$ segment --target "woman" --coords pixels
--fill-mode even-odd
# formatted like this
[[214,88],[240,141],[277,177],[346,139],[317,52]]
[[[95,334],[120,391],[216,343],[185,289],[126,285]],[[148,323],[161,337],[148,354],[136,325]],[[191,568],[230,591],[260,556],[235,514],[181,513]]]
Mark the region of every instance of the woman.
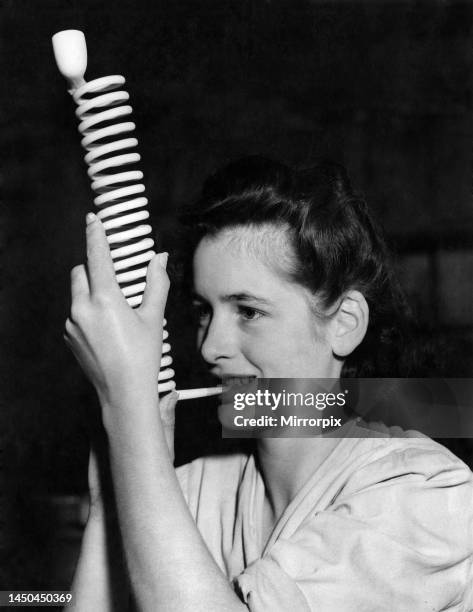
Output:
[[[165,254],[157,255],[150,264],[145,298],[139,310],[131,311],[117,286],[101,223],[89,214],[87,229],[88,263],[72,271],[72,310],[66,326],[66,339],[98,392],[106,444],[96,444],[90,463],[91,508],[74,585],[75,610],[126,610],[128,582],[138,610],[250,611],[472,610],[473,490],[471,471],[445,448],[418,434],[380,433],[350,415],[341,430],[308,438],[261,436],[255,453],[203,458],[174,470],[172,428],[175,394],[158,401],[156,374],[160,359],[163,314],[168,286]],[[387,265],[385,246],[362,201],[352,193],[343,169],[329,163],[301,173],[261,158],[248,158],[228,167],[207,181],[199,201],[183,219],[188,231],[187,278],[192,271],[192,287],[199,316],[198,347],[214,376],[232,381],[245,377],[338,379],[342,376],[401,376],[414,373],[406,354],[405,306]],[[106,480],[108,464],[113,486]]]

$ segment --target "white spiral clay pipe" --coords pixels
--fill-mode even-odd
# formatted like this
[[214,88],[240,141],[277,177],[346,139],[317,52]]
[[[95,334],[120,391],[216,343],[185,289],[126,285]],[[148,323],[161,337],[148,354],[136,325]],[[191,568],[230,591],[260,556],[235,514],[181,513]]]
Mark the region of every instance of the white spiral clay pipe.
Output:
[[[135,307],[141,303],[145,285],[147,265],[154,255],[151,225],[142,223],[150,217],[147,208],[148,200],[144,195],[143,174],[140,170],[128,169],[121,171],[121,167],[132,166],[140,161],[140,154],[133,150],[138,146],[138,139],[129,136],[135,128],[135,123],[123,120],[132,113],[132,107],[127,104],[130,94],[120,89],[126,83],[123,76],[113,75],[86,82],[84,76],[87,65],[87,50],[84,34],[76,29],[57,32],[52,39],[55,58],[59,69],[70,85],[69,92],[77,105],[76,114],[80,122],[78,128],[83,137],[81,143],[87,153],[85,157],[92,188],[97,195],[93,201],[99,209],[98,216],[104,224],[118,283],[130,306]],[[162,356],[158,378],[158,391],[165,394],[175,388],[169,342],[163,342]],[[178,390],[180,400],[216,395],[222,392],[222,387]],[[163,340],[167,339],[169,333],[164,329]]]

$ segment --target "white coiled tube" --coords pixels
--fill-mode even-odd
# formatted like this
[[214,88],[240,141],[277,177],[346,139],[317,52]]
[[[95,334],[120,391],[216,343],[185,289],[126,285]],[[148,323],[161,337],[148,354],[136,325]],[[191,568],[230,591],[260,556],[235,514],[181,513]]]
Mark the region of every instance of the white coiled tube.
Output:
[[[77,105],[76,114],[80,122],[78,128],[83,137],[81,143],[87,152],[85,156],[92,188],[96,194],[94,202],[99,209],[98,215],[105,229],[118,282],[129,304],[133,307],[140,305],[146,284],[147,265],[154,255],[151,224],[145,222],[150,218],[147,208],[148,201],[144,194],[143,173],[134,166],[142,159],[136,149],[139,141],[131,135],[136,125],[129,119],[134,109],[128,104],[129,94],[121,88],[125,83],[124,77],[119,75],[109,76],[86,82],[84,76],[87,64],[87,52],[84,34],[76,30],[66,30],[53,35],[53,47],[58,68],[71,86],[70,92]],[[161,364],[158,379],[158,389],[160,393],[165,393],[175,388],[174,371],[171,367],[170,344],[163,341]],[[187,399],[221,393],[221,387],[179,390],[179,399]],[[168,332],[163,330],[163,340],[168,339]]]
[[139,153],[132,150],[138,146],[137,139],[129,136],[135,128],[135,123],[123,120],[132,114],[132,107],[126,103],[129,99],[128,93],[120,89],[126,80],[118,75],[97,79],[84,84],[72,93],[77,106],[76,115],[80,122],[78,128],[83,137],[81,143],[87,153],[85,157],[92,188],[97,195],[93,201],[99,209],[98,216],[103,222],[117,274],[117,280],[129,304],[134,307],[141,304],[148,263],[154,255],[151,225],[142,223],[150,218],[147,208],[148,200],[144,196],[143,173],[136,169],[122,170],[132,166],[141,160]]
[[[135,130],[135,123],[126,120],[134,111],[128,103],[129,94],[121,89],[125,82],[124,77],[117,75],[101,78],[85,83],[71,93],[77,105],[76,115],[80,122],[78,128],[83,137],[81,143],[87,153],[85,157],[92,188],[97,195],[93,202],[99,209],[98,215],[105,229],[119,285],[130,306],[135,307],[141,304],[146,282],[147,265],[155,254],[151,225],[143,222],[149,219],[148,201],[144,195],[143,173],[133,166],[142,159],[136,149],[139,140],[129,135]],[[168,342],[163,342],[161,366],[158,378],[159,393],[165,393],[175,388],[174,371],[170,366],[173,360],[169,354],[171,347]],[[163,338],[168,336],[166,329]]]

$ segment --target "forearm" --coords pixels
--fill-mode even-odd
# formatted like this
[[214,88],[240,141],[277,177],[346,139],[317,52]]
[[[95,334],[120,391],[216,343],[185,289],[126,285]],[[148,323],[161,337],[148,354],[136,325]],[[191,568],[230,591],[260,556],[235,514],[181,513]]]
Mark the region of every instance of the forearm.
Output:
[[74,577],[72,588],[72,601],[67,609],[76,612],[90,612],[90,610],[99,610],[103,612],[123,612],[128,610],[129,593],[128,580],[122,555],[122,549],[117,526],[106,520],[103,512],[94,511],[90,516],[84,532],[80,554]]
[[246,610],[211,556],[190,514],[176,478],[164,438],[164,433],[156,408],[148,403],[144,406],[134,406],[134,419],[120,417],[123,412],[121,406],[109,406],[109,413],[114,415],[106,426],[109,443],[110,459],[120,525],[131,584],[139,609],[145,612],[159,610],[182,612],[193,611],[217,612]]

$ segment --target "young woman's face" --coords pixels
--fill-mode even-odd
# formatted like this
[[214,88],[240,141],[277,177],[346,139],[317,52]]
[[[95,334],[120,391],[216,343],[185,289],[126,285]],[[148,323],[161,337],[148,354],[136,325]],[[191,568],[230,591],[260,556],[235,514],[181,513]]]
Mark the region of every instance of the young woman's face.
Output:
[[234,228],[220,232],[217,236],[203,238],[196,250],[193,263],[195,300],[194,306],[199,316],[198,347],[211,372],[221,378],[235,378],[255,376],[259,378],[337,378],[340,373],[340,363],[334,357],[327,339],[326,324],[316,317],[311,309],[309,292],[300,285],[288,281],[277,268],[277,263],[282,260],[281,240],[276,240],[273,247],[266,237],[264,255],[258,254],[258,245],[263,243],[262,231],[245,228]]

